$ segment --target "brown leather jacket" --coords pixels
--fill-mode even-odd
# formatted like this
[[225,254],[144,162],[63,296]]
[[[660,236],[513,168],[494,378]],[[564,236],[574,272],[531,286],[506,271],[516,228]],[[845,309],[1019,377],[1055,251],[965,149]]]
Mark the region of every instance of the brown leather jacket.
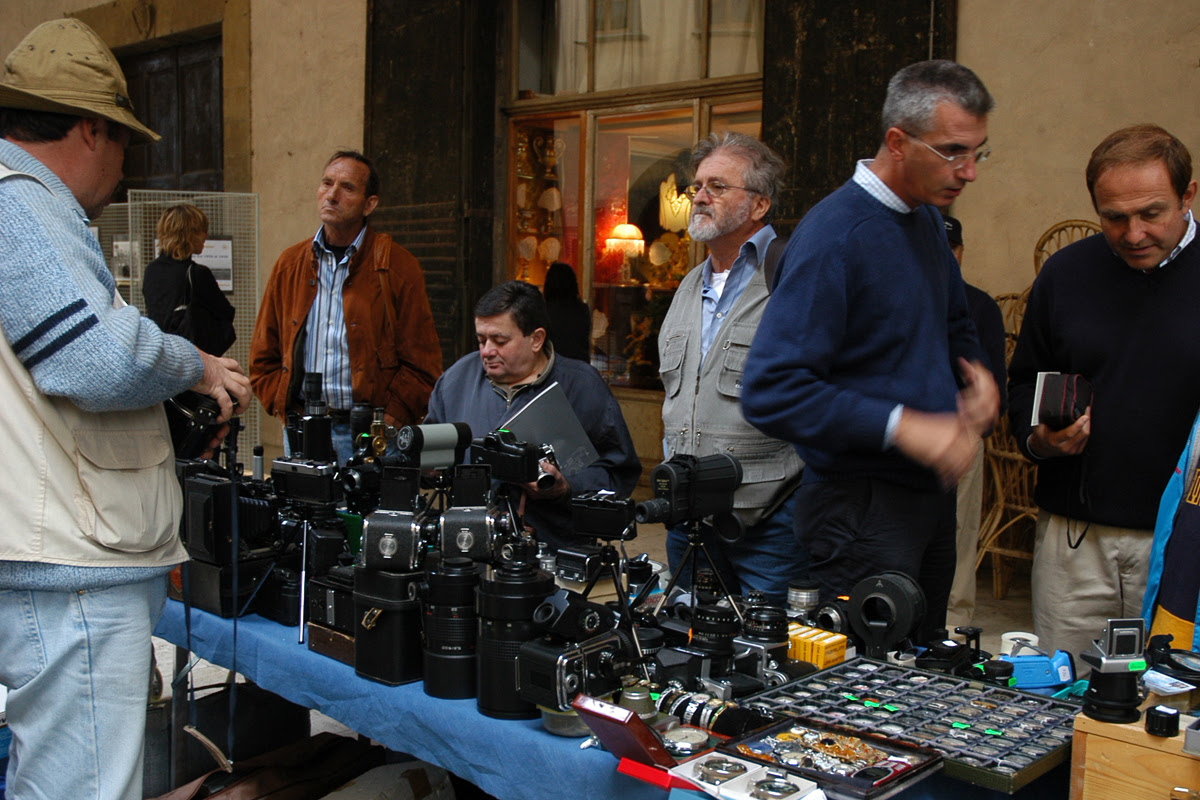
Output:
[[[346,324],[354,401],[382,408],[400,424],[416,424],[423,418],[431,390],[442,369],[442,354],[425,288],[423,273],[414,257],[387,235],[368,228],[361,247],[352,258],[343,288],[343,307]],[[255,394],[269,413],[284,421],[289,407],[289,388],[303,371],[303,352],[297,338],[306,325],[306,319],[317,291],[316,262],[311,238],[286,249],[275,263],[260,305],[250,348],[250,377]],[[387,284],[393,301],[389,304],[381,289]]]

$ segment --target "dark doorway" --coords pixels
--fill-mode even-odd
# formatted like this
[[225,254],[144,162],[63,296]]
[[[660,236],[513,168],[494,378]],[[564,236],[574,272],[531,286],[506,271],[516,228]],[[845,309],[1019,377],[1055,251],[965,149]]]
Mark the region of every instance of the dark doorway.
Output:
[[222,52],[221,39],[217,37],[168,47],[119,59],[128,81],[131,98],[139,118],[164,138],[160,143],[132,145],[126,154],[124,188],[209,191],[223,191]]

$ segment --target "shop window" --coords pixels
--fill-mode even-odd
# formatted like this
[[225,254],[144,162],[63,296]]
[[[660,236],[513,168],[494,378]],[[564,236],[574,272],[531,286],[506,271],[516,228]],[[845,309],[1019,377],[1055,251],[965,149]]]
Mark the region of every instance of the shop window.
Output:
[[511,135],[513,146],[510,187],[509,275],[541,286],[550,263],[561,260],[574,268],[593,319],[590,361],[612,386],[659,390],[657,336],[678,283],[687,272],[707,256],[703,247],[692,242],[686,230],[691,205],[683,190],[690,181],[689,153],[698,136],[697,118],[706,120],[708,131],[734,130],[758,137],[761,131],[761,103],[757,96],[720,102],[703,101],[635,113],[575,114],[514,120]]
[[761,74],[764,8],[765,0],[514,0],[517,36],[517,97],[521,99],[665,85],[697,80]]

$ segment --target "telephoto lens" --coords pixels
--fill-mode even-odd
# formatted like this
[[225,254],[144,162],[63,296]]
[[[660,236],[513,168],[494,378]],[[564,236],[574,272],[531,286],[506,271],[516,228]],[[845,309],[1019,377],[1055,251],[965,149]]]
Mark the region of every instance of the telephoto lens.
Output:
[[486,716],[505,719],[532,719],[539,716],[537,705],[521,698],[518,692],[519,680],[518,655],[522,644],[539,637],[540,633],[533,619],[534,610],[556,589],[553,576],[541,569],[531,546],[519,541],[512,546],[512,557],[488,569],[479,586],[477,611],[479,616],[477,702],[478,710]]
[[426,571],[426,586],[422,607],[424,658],[424,692],[430,696],[449,699],[475,698],[477,687],[477,620],[475,597],[481,565],[466,557],[450,557],[430,564]]

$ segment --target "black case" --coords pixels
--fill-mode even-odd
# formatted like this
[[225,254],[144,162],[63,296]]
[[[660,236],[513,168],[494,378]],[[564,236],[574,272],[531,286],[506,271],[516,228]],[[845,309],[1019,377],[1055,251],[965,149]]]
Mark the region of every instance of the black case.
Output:
[[355,629],[354,668],[357,675],[388,685],[398,685],[421,680],[423,676],[423,655],[421,635],[421,610],[418,589],[424,578],[423,572],[401,573],[379,572],[356,567],[354,584]]

